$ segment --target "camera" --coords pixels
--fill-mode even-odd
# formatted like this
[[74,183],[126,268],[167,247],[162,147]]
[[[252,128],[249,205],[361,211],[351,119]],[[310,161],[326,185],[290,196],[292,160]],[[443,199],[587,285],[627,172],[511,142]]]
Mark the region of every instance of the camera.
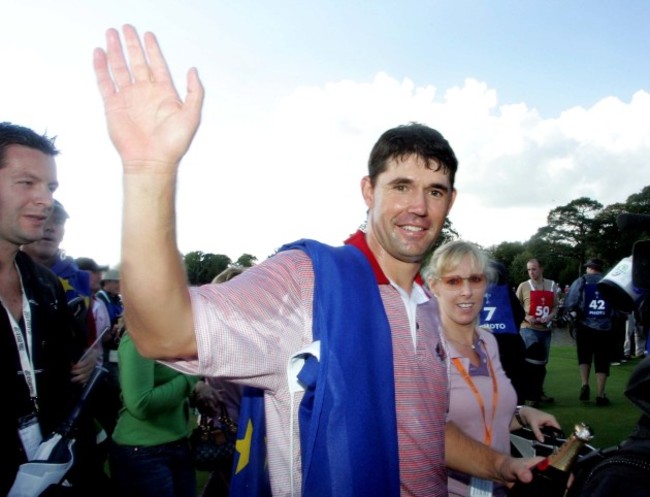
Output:
[[[650,240],[640,240],[634,243],[632,255],[624,258],[606,274],[597,285],[599,290],[615,309],[628,313],[633,311],[639,306],[646,295],[650,293]],[[617,224],[620,230],[639,229],[650,231],[650,215],[642,214],[634,214],[622,213],[617,218]]]

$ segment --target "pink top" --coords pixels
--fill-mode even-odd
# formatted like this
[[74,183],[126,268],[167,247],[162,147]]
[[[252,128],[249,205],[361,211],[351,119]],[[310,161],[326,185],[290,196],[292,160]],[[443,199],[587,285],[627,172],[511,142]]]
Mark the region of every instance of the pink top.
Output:
[[[477,367],[471,365],[469,359],[463,356],[456,350],[451,342],[447,343],[450,359],[459,358],[464,368],[469,374],[484,404],[487,425],[492,428],[492,440],[490,446],[499,452],[510,453],[510,424],[515,412],[517,398],[516,393],[500,362],[497,341],[491,333],[481,328],[477,328],[478,339],[476,348],[481,360],[481,365]],[[450,367],[450,407],[448,419],[453,422],[469,436],[485,444],[485,425],[479,402],[459,370],[451,362]],[[470,496],[469,484],[470,479],[469,475],[453,471],[449,471],[449,496]],[[489,361],[496,377],[497,393],[496,411],[492,417],[494,402],[494,385],[490,374]],[[500,495],[504,488],[494,484],[494,495]]]
[[[311,343],[314,276],[311,261],[305,253],[294,250],[279,253],[226,283],[190,289],[199,357],[198,361],[177,361],[173,367],[196,374],[222,377],[227,380],[264,389],[267,430],[268,463],[273,494],[278,496],[291,495],[292,482],[295,495],[299,495],[301,486],[300,445],[297,416],[297,410],[302,398],[302,391],[290,396],[287,364],[291,356]],[[413,340],[404,301],[396,288],[389,284],[381,284],[380,293],[392,331],[394,362],[401,490],[402,496],[447,496],[447,489],[444,462],[444,435],[448,402],[447,375],[443,349],[440,344],[438,309],[436,301],[430,298],[416,306],[416,347]]]

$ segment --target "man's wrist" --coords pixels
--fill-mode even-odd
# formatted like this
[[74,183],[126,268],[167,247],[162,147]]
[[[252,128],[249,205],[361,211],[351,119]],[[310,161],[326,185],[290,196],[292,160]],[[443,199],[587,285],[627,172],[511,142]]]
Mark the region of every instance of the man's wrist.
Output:
[[507,484],[512,482],[516,480],[516,476],[513,471],[512,466],[512,457],[506,454],[498,453],[494,459],[494,475],[492,479],[502,484]]

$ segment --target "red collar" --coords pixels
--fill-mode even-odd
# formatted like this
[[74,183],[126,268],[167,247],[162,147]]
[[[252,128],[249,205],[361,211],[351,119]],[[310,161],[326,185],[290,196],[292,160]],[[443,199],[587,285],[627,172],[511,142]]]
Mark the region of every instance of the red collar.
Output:
[[[365,233],[363,231],[359,230],[350,236],[343,244],[354,246],[360,250],[367,258],[374,272],[378,285],[390,284],[390,282],[379,265],[375,256],[368,245]],[[423,281],[419,272],[418,272],[414,280],[418,285],[423,285]]]

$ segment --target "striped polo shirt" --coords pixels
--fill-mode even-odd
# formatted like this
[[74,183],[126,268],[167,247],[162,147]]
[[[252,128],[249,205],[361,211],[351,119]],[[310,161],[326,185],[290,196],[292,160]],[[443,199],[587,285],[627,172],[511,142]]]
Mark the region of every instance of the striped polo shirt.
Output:
[[[268,462],[273,495],[299,495],[301,486],[300,444],[297,415],[302,393],[289,394],[287,363],[292,355],[312,343],[312,316],[314,277],[311,261],[303,251],[291,250],[277,254],[226,283],[190,288],[198,350],[198,361],[177,361],[174,367],[191,373],[217,377],[265,390]],[[448,407],[448,391],[446,363],[440,339],[440,326],[437,304],[420,285],[412,292],[417,298],[405,296],[381,274],[376,261],[372,261],[392,335],[398,433],[401,496],[447,496],[447,486],[444,453],[445,420]],[[409,320],[407,307],[411,307],[413,319]]]

